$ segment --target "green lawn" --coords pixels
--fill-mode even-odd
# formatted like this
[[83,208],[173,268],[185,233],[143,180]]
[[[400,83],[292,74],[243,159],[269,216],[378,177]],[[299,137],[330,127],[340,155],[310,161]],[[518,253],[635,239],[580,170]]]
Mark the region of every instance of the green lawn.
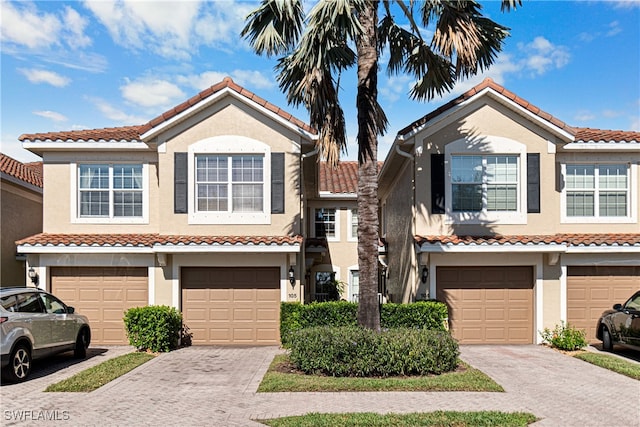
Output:
[[587,362],[601,367],[621,374],[640,381],[640,364],[627,361],[618,357],[611,355],[588,352],[582,352],[575,355],[574,357],[578,358]]
[[130,371],[155,357],[154,354],[135,352],[113,358],[78,373],[71,377],[47,387],[46,392],[90,392],[125,374]]
[[488,426],[499,427],[497,426],[511,427],[526,426],[536,421],[536,417],[528,413],[508,413],[493,411],[469,412],[438,411],[427,413],[393,414],[359,413],[325,414],[313,413],[302,416],[295,416],[264,420],[256,420],[271,427],[328,427],[332,426],[341,427],[383,427],[422,426],[477,427]]
[[320,392],[369,391],[477,391],[504,392],[503,388],[482,372],[471,367],[463,362],[460,363],[457,371],[434,376],[420,376],[377,378],[345,377],[334,377],[303,374],[295,371],[290,364],[287,355],[278,355],[273,360],[259,387],[257,392]]

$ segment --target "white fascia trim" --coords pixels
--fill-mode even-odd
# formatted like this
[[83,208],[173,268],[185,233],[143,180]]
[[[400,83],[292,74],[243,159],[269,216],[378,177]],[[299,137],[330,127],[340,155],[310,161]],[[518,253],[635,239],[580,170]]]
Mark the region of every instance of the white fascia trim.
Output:
[[293,245],[240,245],[195,245],[154,245],[153,250],[154,253],[299,253],[301,249],[301,245],[297,244]]
[[19,245],[16,250],[20,253],[51,254],[80,253],[84,254],[87,253],[95,254],[120,253],[150,254],[154,252],[151,247],[136,247],[124,245],[120,246],[43,246]]
[[355,193],[336,193],[321,191],[318,196],[319,198],[324,199],[357,199],[357,194]]
[[632,246],[626,246],[622,245],[618,246],[612,245],[610,246],[579,246],[569,247],[566,252],[569,253],[640,253],[640,245]]
[[489,245],[453,245],[431,244],[423,244],[418,247],[418,252],[437,253],[461,253],[476,252],[488,253],[519,252],[530,253],[541,252],[550,253],[554,252],[563,253],[567,252],[567,246],[563,244],[553,245],[541,244],[543,245],[519,245],[515,244]]
[[42,141],[32,142],[23,142],[22,147],[33,152],[33,150],[40,151],[108,151],[116,150],[119,151],[149,151],[149,146],[143,142],[121,142],[113,141],[97,142],[93,141],[89,142],[82,141],[64,142],[60,140],[49,142]]
[[474,103],[483,96],[489,96],[513,110],[518,112],[523,116],[534,122],[545,129],[567,141],[574,141],[575,137],[566,131],[561,129],[529,111],[513,101],[496,92],[492,89],[488,87],[481,91],[466,100],[447,110],[406,134],[398,136],[402,139],[409,138],[428,128],[434,128],[432,133],[438,130],[433,127],[435,123],[442,121],[452,116],[470,104]]
[[564,151],[598,151],[600,152],[607,151],[616,152],[614,151],[636,152],[640,152],[640,144],[618,143],[570,143],[561,148]]
[[178,114],[147,131],[140,137],[145,141],[150,140],[157,136],[177,123],[217,102],[220,99],[228,95],[232,96],[236,99],[245,104],[260,111],[267,116],[278,122],[284,126],[305,137],[312,140],[316,140],[318,136],[310,133],[294,125],[289,121],[249,99],[239,94],[227,86],[216,93],[211,95]]

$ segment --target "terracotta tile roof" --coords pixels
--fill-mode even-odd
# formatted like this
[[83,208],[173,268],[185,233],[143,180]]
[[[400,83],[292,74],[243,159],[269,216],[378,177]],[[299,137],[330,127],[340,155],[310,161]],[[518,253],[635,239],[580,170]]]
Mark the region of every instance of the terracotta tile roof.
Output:
[[418,128],[437,116],[450,109],[462,103],[487,88],[491,89],[498,93],[534,114],[559,128],[572,134],[575,134],[575,129],[555,117],[509,91],[489,78],[457,97],[398,131],[398,135],[405,135]]
[[142,126],[126,126],[120,127],[67,131],[42,133],[28,134],[23,134],[18,139],[23,142],[35,141],[70,142],[77,142],[81,141],[90,142],[110,142],[115,141],[119,142],[126,141],[139,141],[141,133]]
[[40,233],[15,242],[16,245],[57,247],[143,247],[166,246],[211,245],[266,245],[273,246],[300,245],[302,241],[302,236],[238,236],[184,235],[138,234],[58,234]]
[[196,104],[222,90],[228,88],[249,99],[269,110],[309,133],[315,134],[318,132],[307,124],[296,118],[289,113],[261,98],[252,92],[238,85],[229,77],[225,77],[222,81],[202,91],[188,100],[169,110],[158,116],[150,121],[141,128],[141,134],[146,132],[186,110]]
[[312,134],[317,134],[317,130],[278,107],[235,83],[231,78],[225,77],[222,81],[206,89],[184,102],[172,108],[146,123],[142,125],[129,126],[110,128],[42,133],[24,134],[19,137],[19,141],[61,141],[66,142],[89,141],[95,142],[106,141],[139,141],[141,135],[166,121],[183,112],[189,108],[226,88],[230,89],[281,117],[301,129]]
[[36,162],[25,164],[1,153],[0,154],[0,172],[1,172],[27,183],[41,188],[43,187],[42,174],[41,172],[42,168],[42,162]]
[[505,236],[501,235],[489,236],[459,236],[455,235],[425,236],[414,236],[415,241],[418,245],[429,244],[435,244],[457,246],[471,246],[530,245],[565,245],[573,247],[586,246],[640,246],[640,233],[616,234],[597,234],[564,234],[542,235],[511,235]]
[[334,194],[357,193],[358,181],[358,161],[341,161],[336,169],[329,166],[327,162],[321,162],[319,168],[319,191],[332,193]]
[[604,130],[588,128],[576,128],[575,141],[577,143],[635,143],[640,144],[640,132],[633,131],[611,130]]

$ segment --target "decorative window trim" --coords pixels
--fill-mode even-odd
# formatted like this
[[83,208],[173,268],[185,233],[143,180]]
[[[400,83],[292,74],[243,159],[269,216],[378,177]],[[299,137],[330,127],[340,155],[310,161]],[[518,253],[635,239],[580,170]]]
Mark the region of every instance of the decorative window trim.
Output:
[[[508,138],[494,136],[485,136],[478,142],[460,139],[445,145],[445,224],[527,224],[527,166],[526,145]],[[513,211],[488,211],[484,210],[476,212],[454,212],[452,208],[452,187],[451,176],[452,158],[456,155],[518,155],[518,174],[517,209]]]
[[[312,222],[311,227],[312,237],[316,238],[320,237],[321,239],[322,237],[326,238],[327,242],[339,242],[341,233],[340,224],[340,219],[341,209],[337,207],[314,207],[312,211]],[[322,209],[331,209],[335,211],[335,236],[330,237],[328,236],[316,236],[316,211],[317,211]]]
[[354,224],[353,219],[354,217],[353,212],[359,210],[356,208],[348,208],[347,211],[347,240],[350,242],[357,242],[358,240],[357,230],[353,234],[353,226]]
[[[188,149],[188,224],[271,224],[271,150],[270,146],[262,142],[247,137],[234,135],[227,135],[207,138],[190,145]],[[197,212],[196,207],[195,157],[200,154],[241,155],[263,155],[263,212]]]
[[[70,222],[78,224],[149,224],[149,172],[148,163],[144,162],[110,161],[88,161],[86,162],[76,162],[70,163]],[[80,165],[86,165],[89,164],[108,164],[111,171],[114,164],[129,164],[142,165],[142,171],[143,187],[142,192],[143,196],[142,217],[81,217],[79,214],[79,201],[78,196],[79,190],[78,177],[78,169]],[[110,192],[112,190],[110,182]]]
[[[348,287],[347,291],[348,293],[347,297],[348,301],[354,302],[358,302],[358,296],[355,296],[356,294],[353,289],[353,273],[357,271],[359,276],[359,267],[358,265],[348,266]],[[358,278],[358,282],[359,284],[359,279]],[[359,289],[359,285],[358,286],[358,291]],[[358,294],[359,296],[359,291]]]
[[[578,160],[565,162],[561,163],[562,190],[560,203],[561,215],[560,223],[577,224],[581,223],[586,224],[602,223],[613,224],[624,224],[637,223],[638,219],[638,201],[637,197],[638,187],[638,165],[636,164],[623,161],[607,160],[603,161],[591,159],[587,159],[583,161]],[[600,165],[619,165],[626,164],[628,168],[628,191],[627,195],[628,215],[623,217],[612,217],[595,215],[589,217],[567,216],[567,190],[565,182],[566,172],[567,165],[592,165],[596,167]]]

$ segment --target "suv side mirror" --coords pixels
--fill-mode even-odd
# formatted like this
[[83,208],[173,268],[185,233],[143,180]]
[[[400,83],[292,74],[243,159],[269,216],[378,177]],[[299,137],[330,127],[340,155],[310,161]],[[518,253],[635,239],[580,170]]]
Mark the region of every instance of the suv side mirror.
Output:
[[616,310],[620,311],[622,308],[622,304],[615,304],[613,307],[614,310]]
[[71,306],[68,306],[67,309],[67,313],[70,314],[74,314],[75,310],[75,308]]

